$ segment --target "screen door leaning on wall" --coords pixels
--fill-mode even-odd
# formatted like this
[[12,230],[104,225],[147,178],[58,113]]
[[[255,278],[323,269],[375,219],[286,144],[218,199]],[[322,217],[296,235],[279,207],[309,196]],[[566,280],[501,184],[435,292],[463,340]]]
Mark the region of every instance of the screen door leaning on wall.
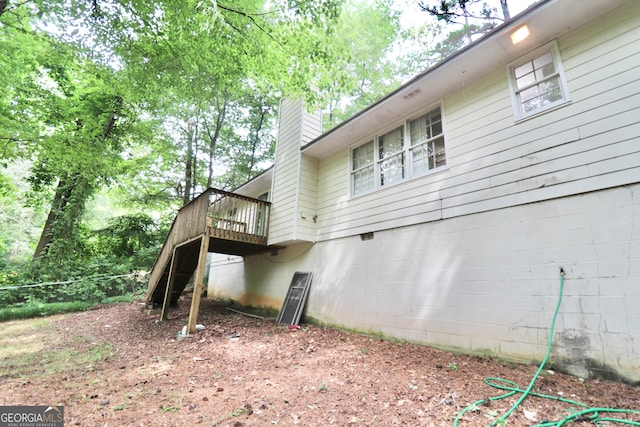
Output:
[[311,281],[312,273],[310,272],[295,272],[282,307],[276,322],[293,325],[297,325],[301,317]]

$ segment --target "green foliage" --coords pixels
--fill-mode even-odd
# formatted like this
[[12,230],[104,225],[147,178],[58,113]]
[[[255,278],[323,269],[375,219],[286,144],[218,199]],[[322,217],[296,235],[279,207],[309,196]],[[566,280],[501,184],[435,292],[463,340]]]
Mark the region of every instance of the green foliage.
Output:
[[[122,258],[129,258],[146,251],[146,249],[151,248],[155,251],[162,242],[161,240],[162,233],[157,224],[152,218],[145,214],[141,213],[129,215],[111,218],[108,221],[107,227],[93,232],[89,231],[88,239],[92,244],[91,251],[92,255],[111,256]],[[140,266],[148,265],[148,260],[138,259]]]
[[[284,96],[298,96],[307,100],[311,109],[331,99],[333,118],[346,117],[354,110],[335,106],[347,93],[358,108],[395,84],[393,68],[383,58],[389,52],[400,24],[390,0],[348,3],[341,0],[309,2],[241,0],[228,4],[167,0],[102,1],[98,2],[37,0],[33,2],[10,2],[0,13],[0,81],[0,201],[6,208],[0,214],[0,287],[74,281],[68,284],[23,288],[18,291],[0,290],[0,304],[101,300],[128,290],[131,282],[95,278],[151,269],[168,228],[165,217],[210,185],[230,190],[263,171],[272,162],[279,100]],[[126,208],[97,216],[89,211],[96,194]],[[7,170],[18,165],[24,170],[29,188],[21,188]],[[33,263],[26,264],[26,254],[35,254]]]
[[23,7],[13,12],[0,15],[0,68],[0,79],[2,86],[0,93],[0,160],[6,168],[6,159],[12,159],[20,155],[23,145],[37,139],[40,129],[39,122],[33,120],[34,116],[28,107],[29,99],[39,96],[42,89],[36,84],[35,77],[38,73],[38,61],[42,54],[44,42],[34,38],[30,33],[30,25]]
[[327,71],[319,70],[312,81],[328,105],[324,126],[328,128],[336,125],[382,96],[400,84],[398,64],[390,56],[400,30],[400,14],[393,9],[394,3],[388,0],[367,1],[357,0],[344,5],[335,32],[341,36],[329,42],[334,57],[328,58]]
[[86,304],[80,301],[74,302],[42,303],[36,304],[22,305],[10,307],[0,308],[0,321],[5,321],[40,317],[63,313],[82,311],[86,309]]
[[[18,219],[14,218],[3,209],[0,213],[0,224],[0,269],[8,258],[10,242],[7,241],[9,236],[7,236],[9,230],[4,230],[10,222],[18,223]],[[9,206],[14,202],[16,196],[15,193],[16,190],[10,179],[0,173],[0,205],[4,207]],[[0,275],[0,285],[2,282],[2,278]]]
[[129,265],[116,258],[108,259],[104,258],[99,264],[95,258],[91,264],[84,264],[74,261],[67,263],[53,265],[43,261],[14,267],[18,267],[11,270],[2,270],[0,277],[5,277],[5,282],[0,289],[0,306],[10,306],[33,305],[52,303],[81,302],[86,306],[93,304],[107,301],[109,298],[140,293],[146,289],[146,282],[143,278],[133,274],[128,269]]
[[73,251],[66,251],[74,254],[66,260],[61,261],[46,257],[32,263],[20,262],[0,262],[0,306],[20,305],[35,305],[44,303],[81,301],[84,305],[107,301],[126,295],[143,292],[146,286],[146,280],[137,276],[128,276],[131,272],[151,270],[168,229],[144,214],[134,214],[110,219],[104,229],[93,231],[81,226]]
[[[480,0],[419,0],[416,5],[429,16],[436,19],[426,20],[423,25],[413,28],[407,29],[403,37],[407,42],[408,48],[403,54],[403,71],[405,75],[412,75],[423,71],[448,57],[492,30],[510,17],[509,9],[507,0],[494,1]],[[493,6],[500,3],[500,8]],[[531,4],[534,0],[527,0]]]

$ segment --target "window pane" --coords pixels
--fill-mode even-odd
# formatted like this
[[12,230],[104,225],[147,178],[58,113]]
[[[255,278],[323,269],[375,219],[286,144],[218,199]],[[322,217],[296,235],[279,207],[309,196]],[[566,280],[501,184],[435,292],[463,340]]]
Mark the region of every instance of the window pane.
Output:
[[527,113],[533,111],[537,108],[539,108],[538,104],[535,102],[535,98],[533,99],[522,103],[522,108],[525,113]]
[[533,66],[531,62],[526,63],[519,66],[514,69],[514,73],[516,78],[519,78],[526,74],[533,72]]
[[522,104],[525,112],[528,112],[533,111],[542,107],[549,104],[550,103],[544,94],[540,96],[531,99],[527,101]]
[[538,96],[539,95],[539,91],[538,86],[534,86],[520,93],[521,102],[526,102]]
[[536,82],[536,78],[534,73],[529,73],[524,75],[516,80],[518,89],[521,89],[535,83]]
[[373,190],[374,186],[374,170],[373,165],[358,171],[353,174],[353,194],[355,195],[364,193]]
[[412,146],[416,146],[424,141],[442,134],[442,124],[440,108],[438,108],[409,122],[409,132]]
[[443,130],[442,129],[442,123],[441,121],[437,121],[432,123],[432,132],[431,137],[433,137],[442,134]]
[[549,92],[556,91],[560,89],[560,81],[558,77],[556,77],[556,78],[548,80],[541,85],[544,89],[545,92]]
[[446,158],[445,141],[443,136],[422,144],[412,149],[412,166],[414,175],[420,175],[432,169],[446,165]]
[[521,93],[521,104],[522,102],[524,112],[529,112],[561,100],[564,98],[561,90],[559,77],[556,77]]
[[396,155],[383,161],[379,163],[380,169],[380,185],[383,186],[397,182],[398,182],[404,179],[404,153],[400,153]]
[[533,66],[536,70],[541,68],[550,63],[553,68],[553,60],[551,51],[549,51],[533,60]]
[[373,140],[354,149],[352,153],[352,170],[356,170],[369,164],[373,163],[373,151],[374,147],[373,144]]
[[536,71],[536,77],[538,81],[544,80],[544,79],[552,76],[557,73],[556,72],[555,67],[553,63],[549,64],[548,64]]
[[410,136],[412,145],[414,145],[425,139],[429,139],[429,133],[428,116],[425,115],[414,120],[410,122]]
[[442,137],[435,140],[433,144],[434,159],[435,167],[438,167],[446,165],[446,158],[445,145],[444,138]]
[[551,91],[547,93],[547,98],[551,104],[552,103],[560,100],[563,98],[562,95],[560,88]]
[[401,126],[379,137],[379,159],[383,159],[398,152],[403,150],[403,127]]
[[413,175],[419,175],[424,173],[429,170],[428,165],[428,158],[427,153],[426,144],[416,147],[412,150],[413,168]]

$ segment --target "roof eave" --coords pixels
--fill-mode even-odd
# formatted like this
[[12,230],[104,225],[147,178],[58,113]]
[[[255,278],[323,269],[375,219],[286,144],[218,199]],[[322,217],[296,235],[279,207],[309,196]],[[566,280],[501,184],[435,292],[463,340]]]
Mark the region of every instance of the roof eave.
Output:
[[[582,0],[542,0],[473,43],[461,49],[437,64],[429,68],[395,90],[301,148],[303,154],[320,159],[325,158],[344,148],[368,137],[376,130],[401,120],[412,113],[440,101],[447,95],[458,90],[470,82],[495,69],[504,66],[518,57],[572,29],[583,24],[629,0],[591,0],[587,3]],[[531,35],[522,42],[515,45],[511,43],[510,34],[525,23],[530,27]]]

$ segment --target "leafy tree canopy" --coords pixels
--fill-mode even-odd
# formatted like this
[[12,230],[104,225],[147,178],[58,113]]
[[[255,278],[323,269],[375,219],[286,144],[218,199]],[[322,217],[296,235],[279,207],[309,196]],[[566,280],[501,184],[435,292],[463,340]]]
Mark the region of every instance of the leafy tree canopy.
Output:
[[[384,60],[399,25],[389,0],[347,6],[340,0],[323,0],[318,2],[242,0],[232,2],[160,0],[32,1],[4,0],[0,2],[0,48],[5,54],[0,59],[0,77],[5,85],[0,97],[0,178],[7,183],[6,164],[22,159],[26,162],[29,190],[23,194],[10,193],[12,202],[50,209],[35,251],[36,257],[54,264],[96,255],[95,243],[124,255],[133,246],[112,230],[128,228],[139,211],[165,211],[188,201],[208,185],[231,189],[260,172],[272,157],[278,102],[282,96],[304,97],[312,108],[349,96],[365,104],[394,82],[392,67]],[[92,237],[83,223],[87,204],[97,192],[106,191],[126,203],[132,214],[104,227],[104,233]]]

